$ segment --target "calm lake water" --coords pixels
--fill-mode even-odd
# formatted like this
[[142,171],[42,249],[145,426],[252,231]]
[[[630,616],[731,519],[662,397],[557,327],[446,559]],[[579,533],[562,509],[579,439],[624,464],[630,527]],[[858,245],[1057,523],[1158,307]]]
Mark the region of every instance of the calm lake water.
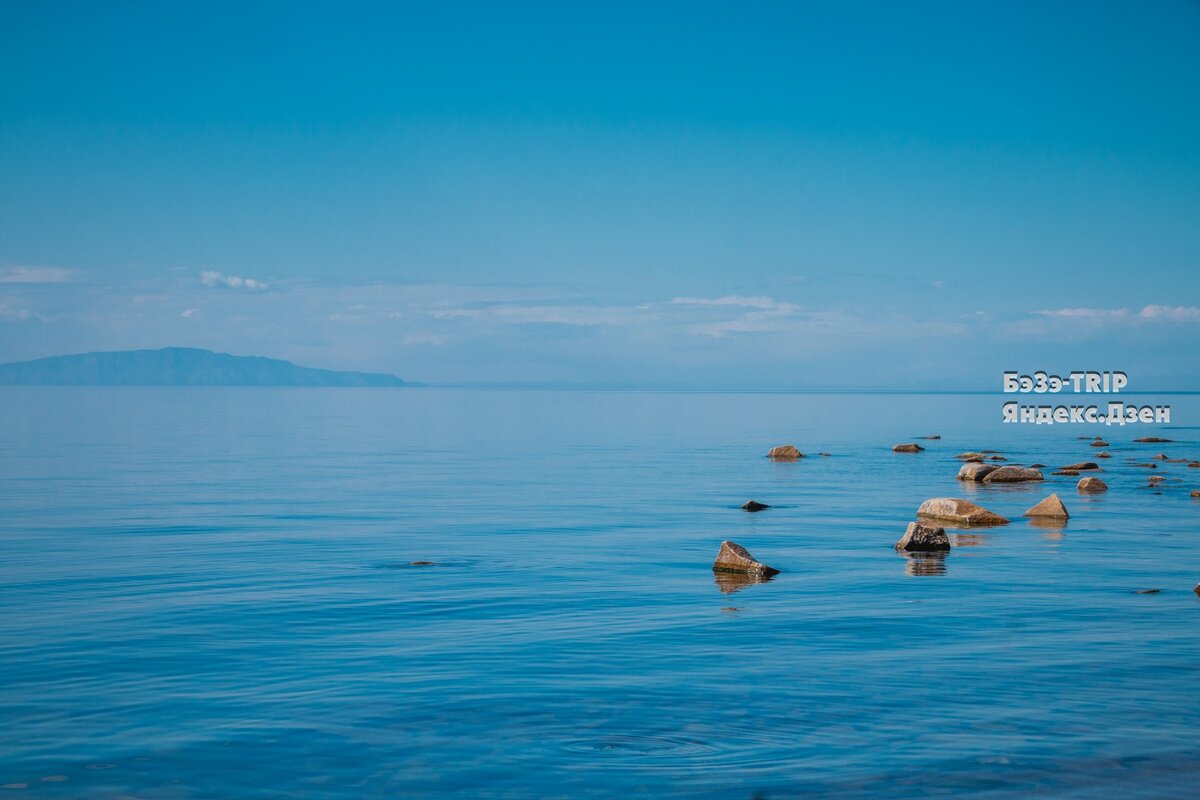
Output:
[[[402,389],[2,388],[0,399],[0,798],[433,797],[1075,797],[1193,797],[1200,778],[1200,555],[1200,468],[1132,466],[1157,453],[1200,458],[1200,396],[1135,397],[1174,406],[1173,426],[1002,426],[1001,396],[777,394]],[[1083,435],[1108,439],[1107,494],[1079,496],[1073,478],[1049,477],[1045,483],[978,487],[955,481],[959,451],[995,447],[1015,462],[1061,465],[1096,456]],[[944,561],[912,561],[891,547],[925,498],[963,496],[1014,519],[1009,526],[963,532]],[[771,582],[737,588],[716,583],[710,561],[727,537],[784,572]],[[1020,514],[1053,490],[1073,515],[1062,528],[1033,527]],[[772,463],[763,454],[785,442],[813,455],[796,463]],[[923,454],[893,454],[890,445],[934,432]],[[749,497],[775,506],[755,515],[738,508]],[[1174,444],[1131,444],[1132,437],[1159,434]],[[1169,478],[1158,490],[1146,486],[1150,473]]]

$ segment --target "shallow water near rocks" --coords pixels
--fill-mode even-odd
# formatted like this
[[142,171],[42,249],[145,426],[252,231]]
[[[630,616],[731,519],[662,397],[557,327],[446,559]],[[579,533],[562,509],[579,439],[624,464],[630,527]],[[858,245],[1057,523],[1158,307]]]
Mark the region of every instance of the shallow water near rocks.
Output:
[[[767,394],[597,391],[2,387],[0,403],[0,797],[852,797],[1185,797],[1200,779],[1200,599],[1192,591],[1200,573],[1200,469],[1160,461],[1155,472],[1172,479],[1150,489],[1142,463],[1154,456],[1200,458],[1200,397],[1135,397],[1173,405],[1173,426],[1003,426],[1000,395]],[[1009,526],[947,530],[955,547],[947,556],[904,556],[892,548],[925,498],[960,496],[1013,519]],[[1047,463],[1046,482],[982,486],[955,481],[960,451],[1000,449],[1012,464]],[[719,543],[728,537],[783,573],[768,581],[732,580],[709,569]],[[1078,495],[1075,477],[1050,477],[1051,468],[1094,458],[1087,436],[1107,440],[1103,494]],[[1020,517],[1053,490],[1072,513],[1065,526]],[[762,457],[771,445],[833,454],[780,463]],[[891,453],[892,444],[919,440],[923,453]],[[752,515],[739,506],[752,497],[773,507]],[[1174,443],[1132,444],[1145,435],[1168,436]]]

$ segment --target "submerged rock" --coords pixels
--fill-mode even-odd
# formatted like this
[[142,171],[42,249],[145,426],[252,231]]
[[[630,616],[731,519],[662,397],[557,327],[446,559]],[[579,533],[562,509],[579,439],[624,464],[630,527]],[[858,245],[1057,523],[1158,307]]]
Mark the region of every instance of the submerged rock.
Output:
[[833,454],[826,452],[821,452],[817,454],[822,457],[829,457]]
[[967,462],[962,465],[956,477],[959,480],[982,481],[989,474],[999,467],[981,462]]
[[1010,521],[1003,517],[966,500],[955,498],[932,498],[922,503],[917,512],[917,516],[947,521],[963,525],[991,525],[1006,524]]
[[1078,491],[1082,493],[1098,493],[1108,491],[1108,485],[1098,478],[1092,477],[1085,477],[1078,482],[1077,487]]
[[1153,475],[1148,478],[1148,483],[1151,485],[1155,485],[1162,482],[1166,481],[1166,477],[1161,475]]
[[1003,462],[1008,460],[1007,458],[1001,455],[995,455],[991,456],[989,460],[994,461],[998,461]]
[[956,458],[964,460],[983,460],[984,454],[980,452],[971,451],[963,453],[956,456]]
[[1073,464],[1064,466],[1060,469],[1067,470],[1085,471],[1092,470],[1098,470],[1101,468],[1094,462],[1080,462]]
[[1111,455],[1107,451],[1103,451],[1096,454],[1096,458],[1111,458]]
[[751,499],[742,506],[743,509],[749,512],[757,512],[771,507],[770,506]]
[[896,444],[892,448],[892,452],[905,453],[914,453],[924,451],[922,450],[926,449],[915,443]]
[[1133,439],[1133,442],[1142,443],[1169,443],[1173,441],[1171,439],[1159,437],[1141,437]]
[[1030,468],[1039,469],[1044,468],[1047,466],[1039,462],[1028,465]]
[[771,448],[767,453],[767,457],[777,460],[796,460],[805,456],[793,445],[783,445]]
[[1013,466],[1004,466],[990,473],[983,479],[983,483],[1004,483],[1045,480],[1043,474],[1036,469]]
[[951,549],[951,543],[943,528],[925,526],[915,522],[910,522],[903,537],[895,545],[895,549],[910,552],[926,552],[947,551]]
[[779,570],[768,566],[758,561],[743,546],[727,540],[722,542],[713,565],[713,570],[717,572],[752,573],[768,576],[778,574]]
[[934,435],[929,435],[921,438],[928,440],[940,440],[942,437],[938,434],[932,434]]
[[1065,519],[1069,518],[1069,513],[1060,499],[1057,494],[1052,494],[1025,512],[1024,516],[1029,517],[1036,517],[1060,519]]
[[1131,466],[1152,469],[1157,469],[1157,465],[1153,463],[1148,462],[1144,463],[1135,463]]
[[1078,476],[1080,471],[1073,469],[1063,469],[1051,473],[1052,475],[1059,476]]
[[1158,594],[1162,590],[1155,588],[1151,589],[1143,589],[1135,590],[1134,594],[1143,595]]

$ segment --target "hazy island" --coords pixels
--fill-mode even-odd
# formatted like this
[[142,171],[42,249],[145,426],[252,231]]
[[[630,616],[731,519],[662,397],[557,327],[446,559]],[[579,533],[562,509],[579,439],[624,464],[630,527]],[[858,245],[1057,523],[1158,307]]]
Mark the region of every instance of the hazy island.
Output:
[[337,387],[395,387],[412,385],[391,374],[328,370],[302,367],[285,360],[256,356],[237,356],[196,348],[168,347],[160,349],[87,353],[0,364],[0,385],[117,385],[192,386],[304,386]]

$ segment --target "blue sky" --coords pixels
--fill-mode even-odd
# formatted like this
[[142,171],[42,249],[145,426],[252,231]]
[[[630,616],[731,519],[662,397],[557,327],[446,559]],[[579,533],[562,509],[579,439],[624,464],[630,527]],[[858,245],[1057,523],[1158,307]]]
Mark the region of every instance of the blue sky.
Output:
[[184,345],[282,357],[313,366],[383,370],[424,381],[755,387],[995,387],[1002,369],[1125,369],[1134,388],[1200,387],[1200,3],[656,3],[220,4],[0,2],[0,267],[0,361],[87,350]]

